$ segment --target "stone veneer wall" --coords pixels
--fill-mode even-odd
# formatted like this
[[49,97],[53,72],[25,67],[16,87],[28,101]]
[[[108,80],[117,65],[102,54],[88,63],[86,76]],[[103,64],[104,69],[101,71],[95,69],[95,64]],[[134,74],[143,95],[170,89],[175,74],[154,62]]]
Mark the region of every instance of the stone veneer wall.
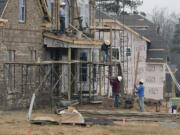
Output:
[[[43,22],[43,18],[39,8],[38,3],[36,0],[26,0],[25,15],[25,22],[19,22],[19,1],[17,0],[10,0],[4,13],[3,18],[8,19],[8,23],[4,26],[3,38],[1,34],[2,29],[0,29],[0,78],[0,85],[1,89],[0,90],[1,92],[5,92],[7,98],[6,102],[8,107],[11,108],[15,108],[22,107],[26,106],[24,101],[22,92],[18,87],[14,90],[7,90],[5,85],[4,78],[8,75],[4,76],[4,70],[3,66],[5,61],[6,63],[8,59],[8,55],[7,51],[10,50],[15,50],[15,61],[18,62],[25,62],[30,61],[30,53],[31,49],[33,49],[37,51],[37,57],[44,58],[44,53],[42,35],[42,31],[41,26]],[[17,72],[21,69],[16,69]],[[21,81],[17,79],[16,81]],[[19,74],[22,72],[18,72]],[[19,75],[17,74],[17,76],[21,76]]]

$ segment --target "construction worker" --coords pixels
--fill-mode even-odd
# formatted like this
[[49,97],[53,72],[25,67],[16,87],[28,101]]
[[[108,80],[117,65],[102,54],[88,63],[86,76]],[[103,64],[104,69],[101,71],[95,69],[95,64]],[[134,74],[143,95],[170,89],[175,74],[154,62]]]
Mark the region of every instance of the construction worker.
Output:
[[110,41],[109,40],[105,40],[101,48],[102,52],[103,62],[108,62],[109,60],[109,55]]
[[139,87],[136,87],[136,93],[137,93],[139,97],[139,101],[140,111],[143,112],[144,112],[144,87],[143,83],[144,85],[144,81],[142,78],[139,82]]
[[112,86],[112,95],[114,99],[115,97],[114,107],[119,107],[119,101],[120,87],[120,83],[122,79],[122,77],[120,76],[116,77],[115,79],[109,78],[110,79],[110,83]]
[[59,11],[60,21],[60,34],[64,34],[65,32],[65,11],[66,3],[64,2],[63,1],[60,5]]

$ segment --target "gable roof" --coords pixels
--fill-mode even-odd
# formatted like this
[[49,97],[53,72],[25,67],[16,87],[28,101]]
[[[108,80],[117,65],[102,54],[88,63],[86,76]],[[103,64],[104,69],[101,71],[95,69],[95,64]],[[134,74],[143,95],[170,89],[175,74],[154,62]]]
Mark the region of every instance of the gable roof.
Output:
[[6,6],[8,0],[0,0],[0,17],[1,17]]
[[126,15],[114,16],[110,16],[105,13],[98,11],[96,13],[96,19],[101,19],[99,20],[108,19],[113,19],[117,20],[133,30],[134,31],[138,33],[140,35],[150,40],[149,44],[148,42],[147,57],[147,63],[151,64],[152,63],[156,64],[161,63],[166,63],[167,61],[168,50],[167,43],[157,32],[156,28],[155,28],[153,23],[145,18],[139,15]]

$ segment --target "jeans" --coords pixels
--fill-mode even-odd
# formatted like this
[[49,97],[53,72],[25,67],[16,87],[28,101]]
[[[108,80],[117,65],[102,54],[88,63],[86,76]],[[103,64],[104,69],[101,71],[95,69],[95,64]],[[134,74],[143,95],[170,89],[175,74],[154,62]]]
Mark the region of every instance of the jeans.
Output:
[[102,51],[103,62],[108,62],[109,60],[109,55],[108,51]]
[[144,97],[139,97],[139,101],[140,111],[143,112],[144,112]]
[[65,17],[60,17],[60,33],[63,34],[65,33]]
[[113,92],[112,95],[114,99],[115,97],[114,107],[119,107],[119,93]]

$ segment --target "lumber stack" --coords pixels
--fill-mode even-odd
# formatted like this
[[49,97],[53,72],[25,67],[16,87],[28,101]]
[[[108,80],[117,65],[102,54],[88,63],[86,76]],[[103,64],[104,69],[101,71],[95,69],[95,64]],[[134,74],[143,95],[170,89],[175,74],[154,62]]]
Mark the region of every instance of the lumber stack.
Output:
[[97,111],[93,110],[79,110],[79,111],[83,116],[86,120],[86,118],[99,119],[104,119],[116,121],[123,121],[121,120],[126,119],[126,121],[145,121],[162,122],[175,122],[180,120],[180,114],[174,114],[160,113],[144,112],[125,112],[109,111],[101,110]]

